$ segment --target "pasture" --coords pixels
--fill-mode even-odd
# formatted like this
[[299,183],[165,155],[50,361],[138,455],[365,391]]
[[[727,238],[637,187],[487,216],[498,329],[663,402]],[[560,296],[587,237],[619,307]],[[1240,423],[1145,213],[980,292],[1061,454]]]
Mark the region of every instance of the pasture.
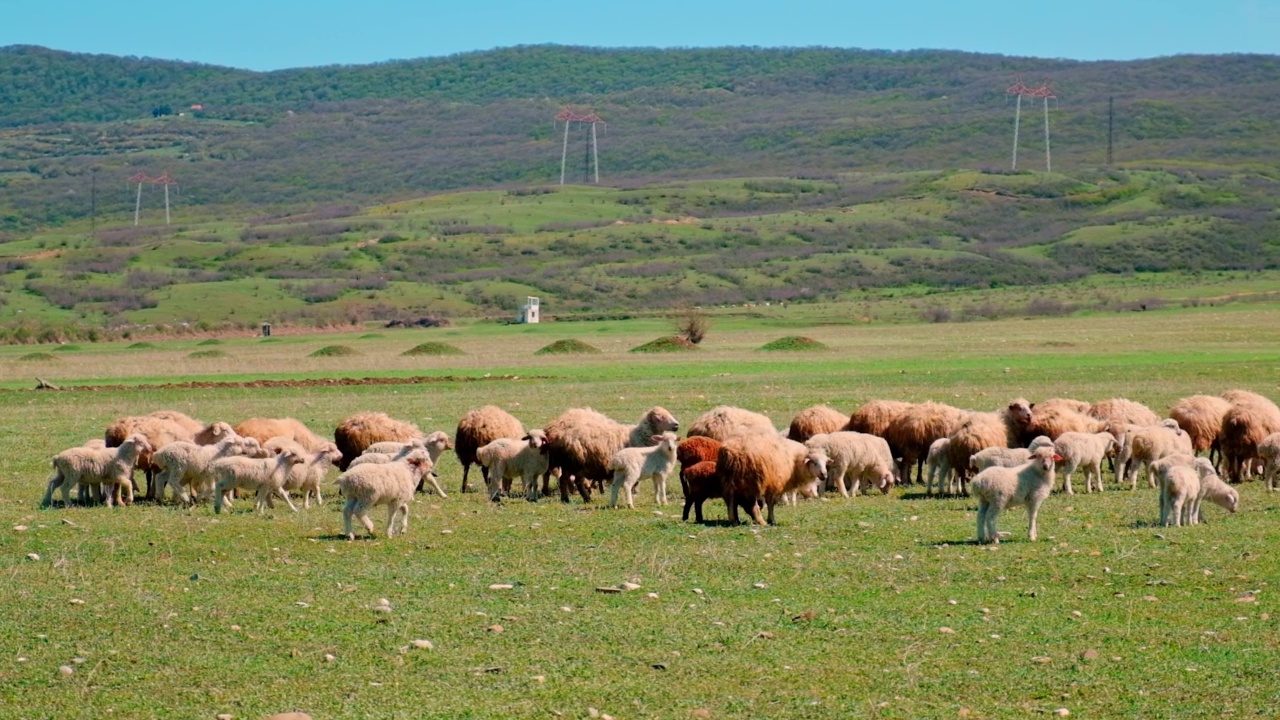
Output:
[[[777,527],[725,526],[723,504],[708,502],[708,526],[679,522],[680,502],[657,509],[645,484],[633,512],[552,500],[490,504],[478,493],[459,495],[460,466],[448,453],[437,468],[449,497],[418,496],[405,538],[384,539],[385,511],[376,512],[377,540],[340,540],[341,512],[329,481],[324,508],[259,516],[243,501],[230,514],[165,506],[39,508],[50,455],[99,435],[113,417],[171,407],[206,421],[293,415],[324,434],[353,411],[376,410],[450,433],[465,410],[493,402],[538,427],[569,406],[588,405],[629,423],[654,404],[669,408],[685,425],[714,405],[734,404],[767,414],[781,427],[801,408],[822,401],[847,412],[871,398],[936,401],[991,410],[1015,397],[1136,398],[1162,414],[1178,397],[1239,387],[1280,398],[1280,307],[1261,304],[1102,315],[905,326],[802,325],[787,317],[717,321],[700,350],[679,354],[632,354],[627,350],[671,331],[665,320],[379,331],[331,336],[154,340],[151,347],[88,344],[24,360],[31,348],[0,347],[0,566],[7,582],[0,594],[0,718],[252,718],[295,708],[321,718],[589,717],[592,710],[618,718],[1038,717],[1066,708],[1073,717],[1272,716],[1280,700],[1274,680],[1280,615],[1273,588],[1280,565],[1268,552],[1280,542],[1280,499],[1255,482],[1242,485],[1240,513],[1209,507],[1207,526],[1159,528],[1156,492],[1146,488],[1050,497],[1040,512],[1040,542],[1029,543],[1021,509],[1001,516],[1010,540],[993,547],[975,546],[974,504],[969,498],[924,498],[918,485],[851,499],[832,497],[779,508]],[[254,378],[313,380],[335,377],[431,378],[414,384],[246,386]],[[828,350],[762,353],[760,345],[796,333],[821,341]],[[539,348],[569,337],[602,349],[595,355],[534,355]],[[403,356],[404,351],[431,340],[455,345],[464,355]],[[348,345],[356,355],[310,358],[317,348]],[[93,385],[100,389],[30,390],[37,375],[67,388]],[[629,581],[641,588],[614,594],[596,590]]]

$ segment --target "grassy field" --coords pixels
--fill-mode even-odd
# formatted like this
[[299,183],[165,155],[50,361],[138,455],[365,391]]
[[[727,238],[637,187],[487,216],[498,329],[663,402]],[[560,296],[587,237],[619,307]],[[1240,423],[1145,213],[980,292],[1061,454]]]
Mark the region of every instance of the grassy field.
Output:
[[[0,567],[8,581],[0,600],[0,718],[251,718],[295,708],[319,718],[588,717],[592,708],[617,718],[1027,717],[1066,708],[1075,717],[1271,717],[1280,703],[1273,667],[1280,638],[1273,590],[1280,567],[1266,550],[1280,541],[1280,501],[1255,482],[1242,485],[1240,514],[1210,508],[1207,526],[1158,529],[1156,495],[1149,489],[1049,498],[1040,516],[1041,541],[1029,543],[1020,510],[1001,518],[1012,539],[996,548],[976,547],[972,501],[926,498],[913,486],[882,496],[825,499],[779,510],[777,528],[727,527],[720,503],[708,504],[709,526],[680,523],[677,504],[656,511],[646,488],[632,511],[554,502],[489,504],[475,494],[459,495],[460,467],[451,455],[439,467],[448,498],[422,496],[414,506],[407,537],[341,541],[339,504],[257,517],[243,505],[216,518],[209,507],[38,508],[51,454],[96,435],[115,416],[173,407],[206,421],[291,414],[324,433],[355,410],[375,409],[449,432],[467,408],[498,403],[533,427],[580,403],[629,421],[659,403],[685,422],[724,402],[764,412],[779,425],[815,401],[848,410],[873,397],[940,401],[991,410],[1015,396],[1132,397],[1162,412],[1179,396],[1242,387],[1280,398],[1280,307],[1260,303],[1105,315],[890,327],[819,323],[794,315],[718,319],[699,351],[675,355],[637,355],[627,350],[671,331],[661,320],[453,328],[234,339],[204,345],[197,339],[83,345],[24,360],[32,348],[0,347],[0,425],[6,429],[0,460]],[[177,381],[430,376],[418,385],[165,388]],[[764,353],[758,347],[789,334],[812,337],[830,350]],[[570,337],[602,349],[600,355],[534,355],[540,347]],[[402,352],[429,341],[448,342],[465,355],[405,357]],[[308,358],[314,350],[339,343],[356,349],[356,357]],[[30,391],[36,375],[66,387],[98,384],[98,390]],[[626,580],[642,587],[619,595],[595,592]],[[189,359],[192,353],[217,349],[227,357]]]

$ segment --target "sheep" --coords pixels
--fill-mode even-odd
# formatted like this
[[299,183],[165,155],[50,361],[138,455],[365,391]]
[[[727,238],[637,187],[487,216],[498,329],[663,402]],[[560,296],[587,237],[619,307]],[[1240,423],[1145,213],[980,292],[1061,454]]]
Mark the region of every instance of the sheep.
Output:
[[1054,400],[1032,406],[1032,419],[1027,431],[1037,436],[1044,435],[1054,440],[1064,432],[1098,433],[1106,430],[1106,423],[1073,408],[1078,401]]
[[1062,457],[1061,466],[1064,475],[1063,482],[1063,490],[1068,494],[1074,494],[1071,483],[1071,476],[1077,468],[1083,469],[1086,481],[1086,492],[1092,492],[1095,478],[1099,492],[1103,491],[1102,472],[1102,463],[1108,453],[1118,447],[1118,442],[1112,434],[1103,432],[1089,434],[1085,433],[1065,432],[1054,441],[1054,447],[1058,455]]
[[[366,464],[383,464],[401,460],[415,450],[421,450],[427,452],[429,459],[432,451],[430,447],[419,441],[415,440],[407,443],[390,443],[383,448],[399,450],[393,453],[372,452],[367,450],[348,463],[347,469]],[[416,491],[421,492],[427,482],[431,483],[432,489],[444,499],[447,495],[439,483],[437,474],[434,470],[434,460],[433,469],[423,474],[419,481],[419,485]],[[374,445],[382,445],[381,442]]]
[[893,461],[888,444],[883,438],[863,433],[843,431],[813,435],[805,444],[807,448],[821,450],[827,461],[823,468],[827,483],[834,480],[842,496],[849,497],[850,491],[846,483],[847,478],[852,480],[852,494],[856,496],[863,480],[878,487],[882,493],[888,493],[894,482]]
[[132,434],[115,448],[76,447],[64,450],[50,460],[55,472],[48,482],[41,504],[47,507],[52,503],[53,492],[61,487],[64,507],[70,505],[70,490],[72,486],[100,486],[108,506],[113,507],[118,498],[122,505],[132,501],[132,472],[138,459],[145,453],[152,453],[152,448],[144,434]]
[[381,505],[386,505],[389,511],[387,538],[395,535],[395,521],[398,514],[401,518],[400,534],[407,533],[409,506],[421,477],[432,470],[432,463],[426,452],[417,448],[400,460],[378,464],[365,464],[349,469],[339,476],[337,483],[341,492],[347,500],[343,508],[344,533],[349,540],[354,540],[352,517],[358,518],[367,530],[370,537],[374,536],[372,520],[368,516],[369,509]]
[[967,414],[963,411],[948,405],[933,402],[928,402],[910,406],[893,420],[885,430],[883,436],[896,456],[900,458],[900,475],[904,483],[911,483],[911,466],[916,465],[916,480],[923,480],[923,465],[931,443],[941,437],[948,437],[962,425]]
[[996,520],[1000,512],[1008,508],[1023,505],[1027,508],[1029,540],[1037,541],[1037,518],[1041,504],[1050,495],[1055,479],[1055,464],[1060,458],[1052,448],[1042,447],[1033,451],[1028,462],[1013,468],[990,467],[978,473],[970,483],[970,493],[978,500],[977,525],[978,543],[999,543]]
[[939,438],[930,446],[926,461],[926,468],[928,473],[926,481],[926,493],[931,494],[936,479],[939,494],[953,492],[953,484],[956,474],[949,453],[951,442],[951,438]]
[[1173,525],[1193,524],[1190,516],[1194,508],[1194,501],[1200,494],[1200,478],[1195,469],[1181,465],[1173,465],[1165,468],[1160,481],[1160,524],[1167,527]]
[[1088,414],[1091,407],[1090,403],[1076,399],[1064,398],[1051,398],[1030,405],[1033,413],[1037,407],[1043,412],[1054,412],[1067,411],[1080,414]]
[[567,410],[544,427],[548,442],[548,469],[543,476],[543,493],[547,495],[550,476],[555,469],[560,469],[560,493],[562,502],[569,502],[568,494],[571,483],[575,483],[585,503],[590,501],[590,480],[602,482],[611,475],[608,466],[614,454],[624,447],[638,447],[647,445],[650,437],[670,431],[677,432],[680,424],[666,409],[656,406],[645,412],[636,425],[623,425],[589,408],[578,408]]
[[[974,412],[968,414],[964,422],[951,433],[946,444],[947,466],[956,473],[962,488],[969,475],[969,458],[980,451],[990,448],[1018,447],[1024,444],[1018,440],[1021,430],[1006,423],[1005,414]],[[933,461],[933,467],[938,467],[942,459],[938,458]],[[931,484],[926,484],[927,493]],[[932,445],[929,453],[933,452]]]
[[209,473],[214,480],[214,512],[221,513],[224,504],[229,507],[232,503],[231,494],[235,489],[256,492],[255,510],[263,511],[268,507],[267,502],[270,496],[274,495],[283,499],[292,511],[298,511],[283,486],[293,466],[306,462],[307,458],[293,450],[285,449],[272,458],[252,458],[240,456],[226,457],[209,463]]
[[491,500],[497,501],[505,483],[519,476],[522,481],[522,489],[526,499],[532,501],[538,498],[538,478],[547,470],[546,435],[541,429],[533,429],[521,439],[498,438],[476,450],[475,459],[485,471],[487,487]]
[[848,419],[845,414],[826,405],[815,405],[801,411],[792,419],[788,432],[787,437],[798,442],[805,442],[814,435],[841,431]]
[[1239,500],[1239,494],[1237,490],[1226,483],[1215,473],[1205,473],[1201,467],[1200,492],[1196,499],[1193,517],[1194,522],[1199,523],[1205,522],[1202,506],[1205,499],[1224,508],[1230,513],[1234,514],[1238,510]]
[[194,442],[196,434],[203,426],[197,421],[177,411],[155,411],[149,415],[120,417],[113,421],[104,431],[104,440],[107,447],[118,447],[129,435],[142,434],[147,438],[148,448],[139,455],[135,466],[143,471],[146,483],[145,498],[149,500],[155,497],[156,484],[154,479],[157,469],[152,462],[152,453],[173,442],[181,441]]
[[733,437],[755,433],[776,434],[777,430],[770,419],[764,415],[736,407],[728,406],[719,406],[702,414],[690,425],[687,433],[688,437],[702,436],[711,438],[722,442]]
[[[454,441],[444,431],[435,431],[423,437],[406,442],[386,441],[377,442],[367,447],[360,456],[352,460],[347,467],[370,460],[375,455],[388,455],[394,458],[402,457],[414,447],[426,449],[434,468],[444,451],[454,448]],[[426,474],[416,490],[422,493],[424,483],[430,480],[437,494],[443,497],[448,497],[436,480],[438,476],[433,470],[430,474]]]
[[716,473],[723,492],[731,523],[737,523],[739,505],[759,524],[765,526],[766,520],[761,513],[761,505],[767,506],[767,524],[774,524],[774,506],[784,494],[803,489],[807,495],[816,495],[815,482],[819,484],[825,481],[825,468],[827,461],[821,451],[775,435],[759,434],[729,439],[724,443],[717,456]]
[[708,461],[703,460],[682,468],[680,475],[681,484],[685,502],[682,515],[682,521],[687,521],[691,506],[695,511],[695,521],[703,524],[702,506],[706,499],[717,497],[723,497],[723,491],[716,469],[716,464],[714,460]]
[[1272,433],[1257,444],[1257,453],[1264,463],[1263,477],[1269,491],[1275,491],[1277,478],[1280,473],[1280,433]]
[[342,420],[334,430],[334,441],[344,456],[338,467],[343,471],[347,470],[352,461],[371,445],[381,441],[391,441],[406,442],[422,437],[423,433],[414,424],[394,419],[381,412],[361,412]]
[[[526,436],[523,424],[516,418],[497,406],[489,405],[470,410],[459,420],[455,433],[454,450],[464,470],[460,492],[469,492],[468,479],[469,469],[472,464],[477,462],[477,454],[478,449],[500,438],[519,439]],[[483,480],[488,486],[488,468],[482,464],[481,469]]]
[[714,462],[722,443],[714,439],[701,436],[693,436],[682,441],[677,448],[677,458],[682,470],[704,461]]
[[861,406],[853,412],[842,430],[871,434],[883,437],[886,429],[901,414],[911,407],[911,403],[891,400],[873,400]]
[[651,478],[654,486],[655,501],[658,506],[666,506],[666,479],[676,464],[676,451],[679,440],[674,433],[669,432],[651,438],[655,445],[648,447],[629,447],[619,450],[611,459],[609,467],[613,472],[609,507],[617,507],[619,489],[623,492],[628,508],[634,508],[633,490],[643,478]]
[[256,417],[247,419],[234,426],[235,432],[244,437],[252,437],[265,446],[268,441],[275,437],[283,437],[293,440],[309,451],[318,451],[328,440],[315,434],[300,421],[294,418],[268,418]]
[[[273,454],[278,454],[286,450],[291,450],[303,458],[304,462],[293,466],[284,480],[283,487],[285,491],[299,491],[303,496],[304,509],[308,509],[313,495],[318,506],[323,506],[321,486],[330,467],[337,465],[342,456],[335,443],[324,442],[318,450],[310,451],[297,442],[288,438],[279,437],[270,439],[263,447]],[[268,506],[272,499],[268,496]]]
[[1267,398],[1246,391],[1234,390],[1223,394],[1232,404],[1223,417],[1220,439],[1221,452],[1228,478],[1232,482],[1239,482],[1258,454],[1258,446],[1268,435],[1280,431],[1280,408]]
[[[1138,469],[1144,465],[1148,466],[1153,462],[1169,455],[1181,453],[1192,454],[1192,448],[1188,434],[1180,430],[1173,421],[1164,421],[1168,424],[1133,428],[1127,433],[1124,440],[1120,441],[1116,464],[1117,481],[1123,483],[1126,479],[1130,480],[1131,490],[1136,489]],[[1155,487],[1155,477],[1148,469],[1148,478],[1150,486]]]
[[971,472],[979,472],[989,467],[1015,467],[1025,463],[1030,460],[1032,451],[1041,447],[1053,448],[1053,441],[1046,436],[1036,436],[1026,448],[988,448],[977,453],[970,457],[967,464]]
[[1211,461],[1215,461],[1220,454],[1219,447],[1219,436],[1221,432],[1223,418],[1231,407],[1231,403],[1224,398],[1206,395],[1193,395],[1179,400],[1171,407],[1168,414],[1190,436],[1193,449],[1196,453],[1208,452]]
[[1092,404],[1084,414],[1106,423],[1121,422],[1138,425],[1154,425],[1160,423],[1160,417],[1144,404],[1124,398],[1112,398]]
[[[191,504],[203,489],[207,489],[208,467],[215,459],[239,455],[251,455],[261,447],[256,440],[237,435],[224,423],[219,423],[225,426],[227,434],[215,444],[202,446],[194,443],[182,441],[171,443],[160,449],[152,457],[152,462],[158,470],[156,477],[156,499],[159,503],[164,501],[166,487],[172,489],[174,498],[183,504]],[[196,492],[189,492],[189,487]]]

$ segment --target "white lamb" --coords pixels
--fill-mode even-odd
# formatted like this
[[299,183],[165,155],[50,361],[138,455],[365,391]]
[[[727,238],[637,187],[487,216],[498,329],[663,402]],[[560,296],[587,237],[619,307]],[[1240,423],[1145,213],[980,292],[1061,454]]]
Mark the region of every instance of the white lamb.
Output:
[[[316,451],[311,451],[296,441],[285,437],[275,437],[268,440],[263,447],[275,455],[285,450],[291,450],[304,458],[304,462],[292,467],[284,482],[284,490],[301,492],[305,508],[309,508],[313,495],[318,505],[323,505],[321,485],[330,467],[336,466],[342,458],[342,453],[333,442],[323,442]],[[272,499],[268,496],[268,507],[272,506]]]
[[[1197,523],[1205,522],[1202,506],[1205,499],[1224,508],[1230,513],[1238,512],[1239,495],[1237,490],[1225,482],[1214,472],[1205,472],[1205,468],[1197,466],[1201,473],[1201,479],[1200,492],[1195,501],[1193,520]],[[1213,470],[1210,462],[1208,470]],[[1199,459],[1209,463],[1203,457]]]
[[926,483],[926,494],[932,494],[934,484],[936,479],[939,494],[950,493],[954,492],[954,482],[956,475],[949,456],[950,438],[940,438],[931,443],[926,460],[926,466],[928,473]]
[[1193,524],[1193,513],[1195,509],[1195,501],[1200,494],[1201,484],[1199,475],[1194,468],[1183,465],[1173,465],[1165,468],[1160,477],[1160,522],[1162,526]]
[[665,432],[650,439],[657,444],[647,447],[628,447],[615,452],[608,467],[613,473],[609,507],[617,507],[619,490],[624,492],[626,503],[629,508],[634,508],[633,492],[637,484],[644,478],[652,478],[656,504],[662,506],[667,503],[666,488],[667,477],[676,465],[676,450],[679,440],[674,432]]
[[[384,441],[372,444],[360,455],[352,460],[347,468],[369,463],[380,464],[395,460],[402,460],[415,450],[425,450],[434,467],[439,458],[445,450],[453,447],[453,443],[447,434],[441,431],[436,431],[423,437],[407,442]],[[439,484],[437,475],[433,469],[424,474],[416,489],[421,492],[424,483],[430,482],[435,492],[443,498],[448,497]]]
[[1267,436],[1257,444],[1257,454],[1264,464],[1263,477],[1269,491],[1276,491],[1277,480],[1280,476],[1280,433],[1274,433]]
[[509,482],[517,477],[521,478],[523,494],[531,502],[538,499],[538,478],[547,471],[548,459],[545,451],[547,434],[540,429],[533,429],[521,439],[499,438],[477,449],[475,454],[477,462],[487,470],[488,485],[487,490],[491,500],[498,501],[505,484],[509,490]]
[[394,535],[396,515],[402,516],[400,534],[407,532],[409,505],[413,498],[419,481],[433,466],[425,450],[417,449],[401,459],[383,463],[368,463],[348,468],[337,480],[338,487],[347,500],[343,508],[344,533],[349,540],[354,540],[352,517],[358,518],[371,537],[374,535],[373,524],[368,515],[370,509],[379,505],[388,505],[389,513],[387,532],[388,539]]
[[[1194,454],[1190,436],[1178,427],[1174,421],[1166,420],[1159,425],[1138,427],[1127,433],[1125,440],[1121,442],[1116,462],[1116,472],[1117,480],[1122,483],[1128,478],[1131,485],[1131,490],[1136,489],[1138,470],[1145,465],[1149,467],[1151,463],[1164,457],[1176,454]],[[1152,488],[1156,486],[1156,476],[1148,470],[1148,480]]]
[[212,482],[208,472],[209,464],[215,460],[238,455],[252,456],[261,448],[257,440],[240,436],[231,432],[212,445],[198,445],[192,442],[180,441],[172,442],[152,454],[152,463],[158,471],[155,476],[156,502],[164,502],[166,488],[172,488],[174,498],[184,504],[191,504],[201,495],[212,489]]
[[1053,445],[1058,455],[1063,458],[1059,468],[1064,475],[1063,488],[1067,494],[1074,494],[1071,483],[1071,477],[1076,469],[1083,469],[1086,481],[1086,492],[1092,492],[1095,478],[1099,492],[1103,492],[1102,471],[1102,464],[1108,453],[1119,446],[1116,438],[1108,432],[1093,433],[1067,432],[1062,434],[1055,440]]
[[1039,448],[1054,448],[1054,443],[1049,437],[1041,435],[1034,438],[1029,444],[1027,448],[1017,448],[995,447],[986,448],[971,456],[969,463],[971,471],[976,473],[991,467],[1016,467],[1029,461],[1032,451]]
[[214,513],[220,513],[224,504],[229,507],[232,503],[232,492],[237,489],[256,493],[255,507],[259,512],[268,508],[267,499],[273,495],[282,498],[293,512],[298,511],[284,489],[285,480],[293,466],[305,462],[306,458],[290,450],[286,450],[272,458],[228,457],[213,461],[209,466],[209,471],[214,480]]
[[1030,540],[1035,541],[1037,537],[1037,519],[1040,506],[1051,493],[1055,478],[1054,474],[1055,462],[1061,458],[1050,448],[1038,448],[1031,453],[1031,459],[1025,464],[1012,468],[993,466],[979,472],[970,483],[970,492],[978,500],[977,525],[979,543],[999,543],[996,521],[999,513],[1007,508],[1023,505],[1027,508]]
[[[850,431],[840,431],[812,435],[805,443],[806,447],[823,451],[827,460],[824,470],[828,484],[834,479],[842,497],[857,496],[863,480],[876,486],[884,493],[888,493],[895,480],[895,464],[887,442],[883,438],[865,433]],[[845,479],[853,481],[851,493]]]
[[152,452],[152,446],[142,434],[132,434],[117,448],[80,447],[70,448],[59,453],[52,458],[54,473],[48,482],[41,505],[46,506],[51,505],[53,492],[61,487],[64,507],[70,505],[70,490],[72,486],[83,487],[89,490],[100,488],[108,506],[113,506],[118,500],[122,505],[133,501],[132,472],[140,454]]

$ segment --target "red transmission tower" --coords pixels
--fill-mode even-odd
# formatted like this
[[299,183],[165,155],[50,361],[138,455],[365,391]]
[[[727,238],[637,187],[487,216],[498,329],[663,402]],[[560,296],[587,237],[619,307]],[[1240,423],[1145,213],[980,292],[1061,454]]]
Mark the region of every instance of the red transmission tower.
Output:
[[1050,133],[1049,128],[1048,99],[1057,99],[1056,95],[1046,82],[1038,87],[1031,87],[1025,84],[1020,78],[1015,83],[1006,90],[1006,95],[1012,95],[1016,96],[1015,115],[1015,121],[1012,156],[1012,169],[1016,170],[1020,116],[1021,99],[1025,97],[1043,99],[1046,161],[1046,172],[1051,171]]
[[560,184],[564,185],[566,168],[569,131],[571,123],[590,124],[590,129],[589,143],[595,183],[599,183],[598,148],[596,126],[606,124],[596,113],[580,114],[565,106],[554,118],[554,122],[564,122],[565,126],[562,150],[562,158]]
[[139,225],[142,184],[156,184],[164,186],[166,225],[170,224],[170,208],[169,185],[178,185],[176,180],[166,171],[157,177],[151,177],[140,171],[126,179],[129,184],[137,184],[135,203],[135,226]]

